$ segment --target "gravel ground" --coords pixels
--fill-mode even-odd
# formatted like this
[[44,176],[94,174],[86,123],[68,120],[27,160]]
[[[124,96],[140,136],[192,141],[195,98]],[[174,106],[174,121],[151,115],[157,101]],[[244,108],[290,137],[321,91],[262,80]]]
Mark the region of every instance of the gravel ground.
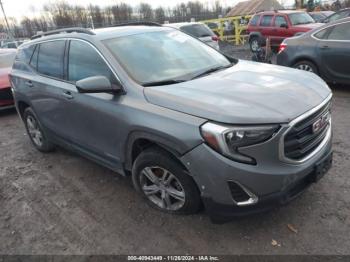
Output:
[[[204,213],[190,216],[173,216],[161,213],[148,207],[133,190],[130,179],[122,177],[94,163],[61,149],[49,154],[40,153],[31,145],[20,120],[13,109],[0,113],[0,254],[191,254],[350,254],[350,181],[349,177],[350,159],[350,89],[343,87],[334,87],[333,117],[334,129],[334,165],[330,172],[318,183],[314,185],[299,198],[287,206],[262,215],[238,219],[222,225],[213,225]],[[249,56],[248,51],[233,51],[235,57]]]

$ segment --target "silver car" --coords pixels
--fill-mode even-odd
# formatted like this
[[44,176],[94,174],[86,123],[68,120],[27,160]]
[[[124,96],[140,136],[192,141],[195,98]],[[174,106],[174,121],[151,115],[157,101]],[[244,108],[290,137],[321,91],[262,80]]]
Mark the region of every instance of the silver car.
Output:
[[214,222],[221,222],[234,216],[263,211],[288,202],[305,190],[310,184],[319,180],[330,168],[332,161],[331,139],[332,135],[330,110],[332,93],[324,81],[314,74],[284,67],[250,62],[227,57],[189,35],[168,27],[158,26],[128,25],[91,31],[77,28],[59,30],[36,36],[29,42],[21,46],[10,77],[17,109],[33,144],[39,151],[50,152],[58,145],[68,148],[125,176],[131,176],[135,188],[150,205],[162,211],[177,214],[188,214],[197,212],[203,204],[206,210]]
[[176,23],[166,24],[166,27],[167,26],[178,29],[192,36],[197,38],[203,42],[209,45],[218,50],[220,49],[219,44],[219,39],[218,37],[206,24],[198,22],[185,22],[183,23]]

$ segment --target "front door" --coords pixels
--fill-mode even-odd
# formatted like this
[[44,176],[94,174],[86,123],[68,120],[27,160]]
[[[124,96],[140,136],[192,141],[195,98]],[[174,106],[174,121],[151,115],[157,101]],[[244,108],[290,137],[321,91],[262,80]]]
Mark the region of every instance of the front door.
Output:
[[320,40],[318,44],[318,52],[321,58],[322,62],[323,73],[328,80],[344,83],[350,83],[350,21],[335,25],[329,29],[330,31],[325,39]]

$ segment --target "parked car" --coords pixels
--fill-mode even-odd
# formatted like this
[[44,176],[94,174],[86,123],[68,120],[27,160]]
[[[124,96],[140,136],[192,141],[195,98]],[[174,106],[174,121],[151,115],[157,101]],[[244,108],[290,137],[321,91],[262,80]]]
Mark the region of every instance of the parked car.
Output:
[[249,41],[250,46],[252,51],[254,52],[258,49],[259,45],[259,38],[268,38],[269,36],[272,48],[278,48],[279,45],[285,38],[290,37],[309,31],[322,25],[321,23],[316,23],[313,19],[308,13],[299,11],[291,11],[289,10],[285,11],[266,11],[258,13],[251,19],[248,25]]
[[11,74],[11,80],[17,109],[33,144],[39,151],[48,152],[54,149],[55,145],[61,145],[124,175],[131,175],[134,187],[151,206],[168,213],[187,214],[196,212],[203,202],[207,211],[215,222],[221,222],[229,217],[260,212],[291,201],[312,183],[318,181],[329,169],[332,161],[330,107],[332,94],[326,83],[316,75],[289,68],[235,59],[224,55],[189,35],[169,27],[155,26],[129,26],[91,30],[77,28],[59,30],[36,36],[32,41],[21,46]]
[[347,8],[340,10],[324,19],[322,22],[324,23],[328,23],[341,19],[345,18],[350,17],[350,8]]
[[3,49],[16,49],[24,42],[22,41],[11,41],[13,42],[8,42],[4,43],[1,47]]
[[316,21],[314,22],[323,23],[326,18],[335,13],[334,11],[320,11],[316,12],[309,12],[310,16]]
[[183,23],[175,23],[167,24],[167,26],[175,28],[180,30],[196,38],[218,50],[219,50],[219,38],[206,24],[198,22],[187,22]]
[[12,66],[14,60],[16,55],[16,51],[14,50],[0,50],[0,110],[6,109],[10,107],[13,107],[14,103],[9,78],[9,74],[11,70]]
[[350,18],[346,18],[323,26],[318,29],[308,32],[301,36],[284,40],[280,47],[280,50],[277,56],[277,64],[292,67],[299,69],[304,70],[318,74],[328,82],[350,83]]

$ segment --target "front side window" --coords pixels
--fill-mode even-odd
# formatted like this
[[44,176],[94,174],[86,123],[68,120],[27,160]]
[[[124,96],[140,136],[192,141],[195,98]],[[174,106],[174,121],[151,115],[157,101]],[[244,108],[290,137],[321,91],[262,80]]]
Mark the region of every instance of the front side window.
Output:
[[342,24],[334,25],[328,37],[329,40],[345,40],[350,41],[350,23],[344,23]]
[[252,26],[256,26],[258,23],[260,16],[261,15],[256,15],[251,19],[250,24]]
[[271,23],[273,16],[271,15],[267,15],[263,16],[263,17],[260,23],[261,26],[270,26],[271,24]]
[[133,79],[140,84],[177,79],[187,80],[199,73],[214,67],[223,66],[228,66],[231,64],[225,56],[201,42],[177,30],[169,29],[162,29],[161,31],[157,31],[118,37],[103,41],[106,46]]
[[313,23],[315,22],[311,16],[307,13],[301,12],[299,13],[294,13],[288,14],[289,19],[290,19],[292,25],[308,24]]
[[85,78],[93,76],[105,76],[109,79],[112,84],[117,84],[117,81],[114,75],[108,66],[102,58],[92,46],[85,42],[72,40],[70,43],[69,55],[68,60],[68,80],[74,82],[78,81]]
[[64,55],[65,45],[65,40],[58,40],[56,41],[51,41],[42,43],[38,46],[40,47],[38,57],[37,69],[39,73],[49,76],[57,78],[63,79],[64,75],[63,70]]
[[287,25],[287,22],[284,16],[276,16],[275,19],[275,25],[276,27],[280,27],[282,25]]

